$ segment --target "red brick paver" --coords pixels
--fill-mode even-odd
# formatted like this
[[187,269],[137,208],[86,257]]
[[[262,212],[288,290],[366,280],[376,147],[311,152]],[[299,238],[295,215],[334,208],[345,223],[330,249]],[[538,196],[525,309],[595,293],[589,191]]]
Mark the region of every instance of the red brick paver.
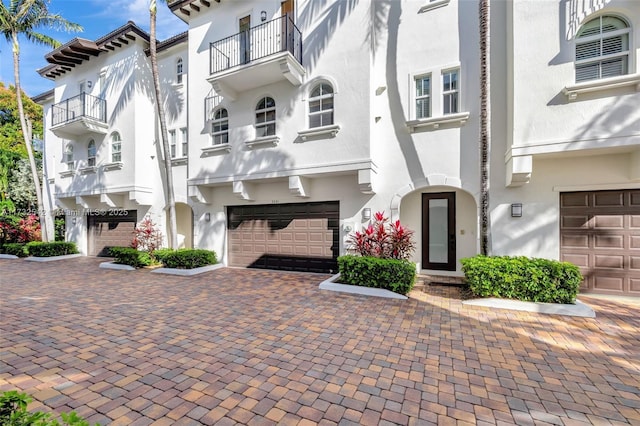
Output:
[[36,399],[29,408],[59,412],[75,410],[92,422],[117,425],[222,424],[567,424],[640,424],[640,304],[583,297],[597,311],[597,319],[564,317],[463,306],[453,290],[426,293],[415,290],[408,302],[319,291],[318,284],[326,276],[226,268],[194,277],[163,276],[144,270],[132,272],[98,269],[101,259],[79,258],[57,262],[32,264],[23,260],[0,260],[0,391],[16,389],[28,392]]

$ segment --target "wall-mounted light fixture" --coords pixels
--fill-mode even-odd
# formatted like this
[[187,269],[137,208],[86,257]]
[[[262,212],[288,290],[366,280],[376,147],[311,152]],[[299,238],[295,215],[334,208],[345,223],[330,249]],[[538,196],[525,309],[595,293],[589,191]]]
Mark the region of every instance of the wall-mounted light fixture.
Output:
[[92,87],[92,83],[93,85],[92,81],[87,81],[87,86],[90,90]]
[[521,203],[515,203],[511,204],[511,217],[522,217],[523,207]]
[[262,22],[266,21],[267,17],[267,12],[263,10],[262,12],[261,10],[261,20]]
[[366,221],[371,219],[371,209],[369,208],[364,208],[362,211],[362,219]]
[[210,222],[211,218],[211,216],[209,212],[207,212],[206,214],[205,212],[204,218],[206,222]]
[[74,217],[72,220],[72,224],[75,225],[76,225],[77,219]]

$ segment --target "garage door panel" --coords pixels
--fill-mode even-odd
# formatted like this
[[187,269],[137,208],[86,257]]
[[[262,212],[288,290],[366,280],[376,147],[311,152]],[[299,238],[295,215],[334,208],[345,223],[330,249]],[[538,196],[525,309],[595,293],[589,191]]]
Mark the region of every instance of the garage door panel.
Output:
[[[618,191],[601,191],[574,193],[561,193],[560,198],[560,258],[578,265],[585,278],[581,286],[582,291],[639,296],[640,266],[640,190],[620,190]],[[577,214],[577,205],[583,196],[588,196],[590,201],[581,214]],[[585,216],[590,217],[589,226],[580,226],[580,222]]]
[[561,219],[561,229],[587,229],[589,226],[589,215],[564,215]]
[[243,206],[228,207],[230,244],[238,244],[234,235],[241,231],[248,235],[257,234],[257,229],[251,225],[258,216],[268,230],[264,234],[264,245],[260,245],[255,235],[251,240],[243,238],[243,250],[253,254],[253,261],[246,256],[242,258],[236,255],[235,251],[230,249],[230,265],[235,266],[260,267],[265,268],[324,272],[335,271],[337,267],[339,208],[339,202],[322,202],[318,203],[304,203],[252,206],[250,210]]
[[568,193],[563,195],[561,199],[561,207],[567,208],[576,207],[587,207],[589,204],[589,194],[585,193]]
[[594,290],[599,291],[604,291],[611,292],[622,293],[624,289],[624,277],[601,275],[597,275],[593,277]]
[[598,207],[624,207],[624,192],[618,191],[603,191],[593,193],[593,206],[597,208]]
[[110,256],[109,251],[111,247],[122,246],[130,246],[137,219],[137,211],[134,210],[125,212],[126,214],[116,216],[107,214],[101,215],[92,215],[88,216],[88,254],[95,256]]

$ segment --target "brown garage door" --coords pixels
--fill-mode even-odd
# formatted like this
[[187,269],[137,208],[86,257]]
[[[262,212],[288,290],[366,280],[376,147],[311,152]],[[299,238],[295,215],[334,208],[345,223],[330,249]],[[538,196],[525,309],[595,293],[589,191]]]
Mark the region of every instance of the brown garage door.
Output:
[[333,272],[337,270],[339,215],[339,202],[316,202],[314,203],[303,203],[228,207],[229,265],[234,266],[314,272]]
[[92,215],[88,216],[88,254],[94,256],[109,256],[109,248],[116,246],[129,246],[133,238],[133,233],[137,219],[137,211],[128,211],[114,210],[113,214]]
[[562,260],[571,262],[580,267],[585,278],[581,290],[585,292],[634,296],[640,296],[640,190],[619,190],[615,191],[576,192],[560,194],[560,254]]

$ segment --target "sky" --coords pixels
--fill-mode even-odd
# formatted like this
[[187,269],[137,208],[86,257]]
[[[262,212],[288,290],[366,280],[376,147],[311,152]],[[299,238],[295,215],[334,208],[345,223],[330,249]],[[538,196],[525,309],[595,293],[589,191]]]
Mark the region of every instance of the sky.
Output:
[[[95,40],[132,20],[145,31],[149,31],[149,17],[148,6],[149,0],[51,0],[49,4],[50,12],[59,14],[69,21],[79,24],[83,27],[83,32],[73,33],[60,32],[44,29],[39,31],[51,36],[59,42],[64,43],[76,37]],[[40,76],[36,71],[48,64],[44,58],[45,54],[53,49],[37,45],[21,38],[20,43],[20,76],[22,89],[30,96],[34,96],[54,88],[54,82]],[[171,13],[165,2],[158,0],[157,31],[157,39],[162,40],[187,30],[187,25],[181,20]],[[13,61],[11,45],[4,38],[0,38],[0,79],[5,85],[14,84]],[[10,0],[2,0],[6,6]]]

